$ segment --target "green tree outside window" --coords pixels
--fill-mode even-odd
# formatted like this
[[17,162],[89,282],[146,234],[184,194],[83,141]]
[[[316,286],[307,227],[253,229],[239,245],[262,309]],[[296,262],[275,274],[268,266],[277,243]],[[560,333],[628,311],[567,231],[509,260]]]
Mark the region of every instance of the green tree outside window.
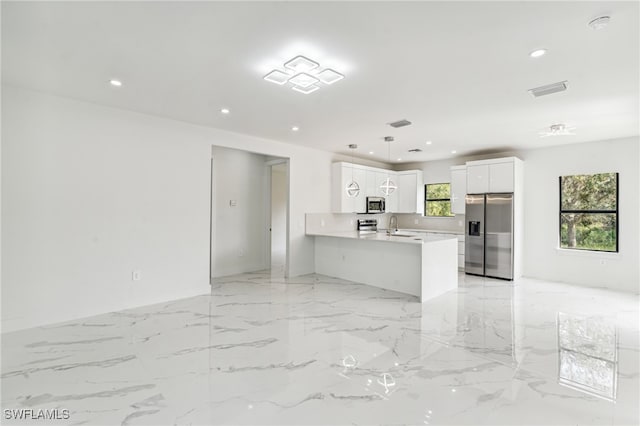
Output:
[[560,247],[570,249],[616,252],[618,251],[618,173],[603,173],[601,174],[565,176],[560,177]]
[[450,183],[439,183],[435,184],[425,184],[425,216],[446,217],[451,217],[455,215],[451,213],[450,187]]

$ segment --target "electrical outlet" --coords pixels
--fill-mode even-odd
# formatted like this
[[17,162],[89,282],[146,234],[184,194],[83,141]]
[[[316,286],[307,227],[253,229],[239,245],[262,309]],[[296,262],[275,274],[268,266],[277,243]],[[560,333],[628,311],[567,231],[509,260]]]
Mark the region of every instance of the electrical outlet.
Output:
[[325,220],[323,219],[321,219],[320,223],[321,227],[324,227],[325,225]]
[[414,224],[417,225],[419,224],[419,220],[418,219],[414,219]]
[[458,226],[461,227],[463,226],[463,221],[459,220],[458,222]]
[[236,207],[237,205],[237,200],[230,200],[229,203],[230,207]]
[[607,263],[606,259],[600,259],[600,265],[604,265],[603,266],[607,264]]
[[135,281],[140,281],[142,278],[141,271],[139,270],[133,270],[132,273],[132,280]]
[[346,255],[343,254],[342,257],[342,261],[346,261]]

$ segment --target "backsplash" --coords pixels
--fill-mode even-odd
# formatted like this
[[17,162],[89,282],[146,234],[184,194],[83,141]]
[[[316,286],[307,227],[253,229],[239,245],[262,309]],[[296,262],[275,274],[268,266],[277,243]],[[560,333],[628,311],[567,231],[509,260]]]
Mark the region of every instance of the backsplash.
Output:
[[[357,219],[377,219],[378,223],[378,229],[387,229],[390,217],[394,214],[389,213],[370,215],[372,214],[338,213],[306,213],[306,233],[327,232],[338,232],[353,231],[357,229]],[[465,218],[464,214],[449,218],[431,218],[416,214],[395,214],[398,219],[398,228],[403,229],[423,229],[433,231],[463,232]]]
[[366,214],[344,213],[308,213],[304,216],[306,217],[305,229],[307,233],[326,232],[338,232],[353,231],[357,229],[357,219],[376,219],[378,222],[378,229],[386,229],[391,215],[387,213],[383,214]]
[[423,229],[437,231],[443,231],[464,232],[465,215],[456,215],[453,217],[437,217],[439,218],[427,217],[416,214],[398,214],[398,227],[404,229]]

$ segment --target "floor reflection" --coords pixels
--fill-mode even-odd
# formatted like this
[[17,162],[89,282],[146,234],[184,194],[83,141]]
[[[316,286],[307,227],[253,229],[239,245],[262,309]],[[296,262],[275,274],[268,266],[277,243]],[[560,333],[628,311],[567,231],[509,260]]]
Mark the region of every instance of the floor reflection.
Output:
[[613,324],[600,317],[586,317],[559,312],[557,321],[559,369],[558,378],[560,384],[585,393],[615,402],[617,391],[618,361],[618,334],[617,327]]

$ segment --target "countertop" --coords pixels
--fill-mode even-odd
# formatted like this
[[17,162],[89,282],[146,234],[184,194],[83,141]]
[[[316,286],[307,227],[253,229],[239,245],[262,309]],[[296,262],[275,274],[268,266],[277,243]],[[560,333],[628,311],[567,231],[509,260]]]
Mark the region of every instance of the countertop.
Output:
[[465,234],[464,230],[457,231],[451,230],[450,231],[446,230],[433,230],[429,229],[413,228],[402,228],[401,231],[419,232],[424,233],[450,234],[455,235],[465,235]]
[[314,236],[318,236],[342,238],[364,240],[393,242],[411,244],[420,244],[445,240],[452,239],[457,239],[457,237],[452,235],[448,235],[444,233],[437,235],[427,235],[424,230],[419,232],[402,230],[397,233],[404,236],[389,235],[385,232],[361,231],[325,232],[308,233],[305,235]]

